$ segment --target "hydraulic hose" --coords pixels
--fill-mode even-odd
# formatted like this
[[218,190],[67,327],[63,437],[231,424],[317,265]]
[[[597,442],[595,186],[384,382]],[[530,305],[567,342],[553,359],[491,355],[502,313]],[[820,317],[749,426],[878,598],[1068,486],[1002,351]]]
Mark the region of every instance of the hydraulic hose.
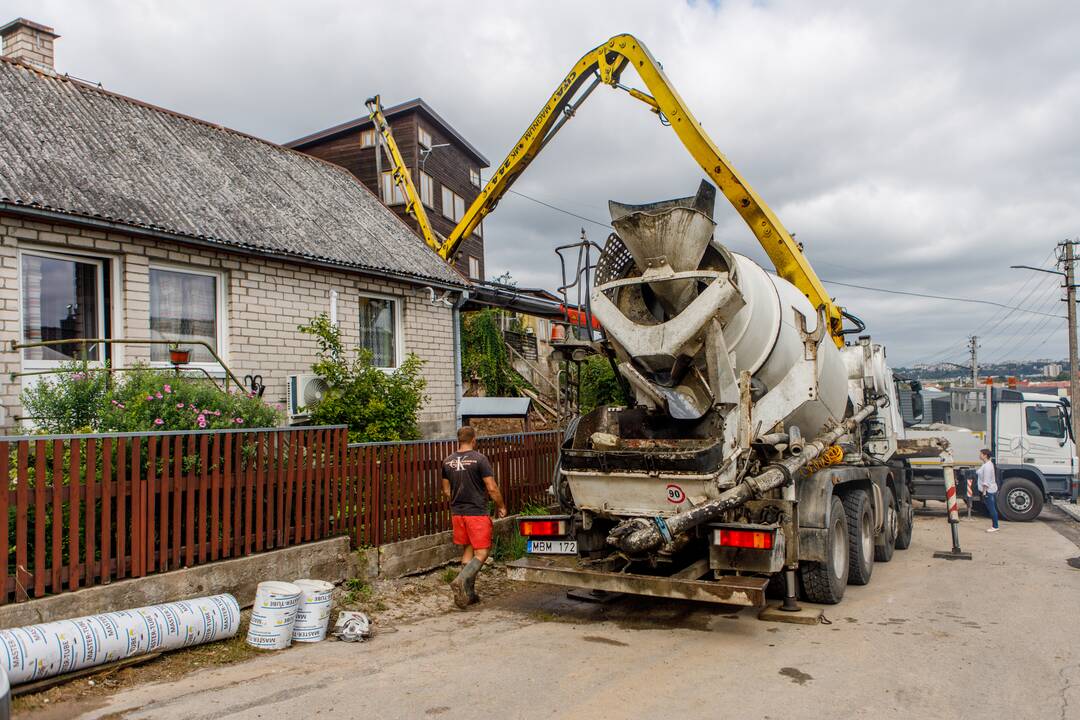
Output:
[[667,541],[700,525],[716,519],[727,510],[740,505],[768,491],[788,484],[797,472],[831,446],[842,436],[853,431],[862,421],[874,414],[887,403],[886,398],[880,398],[862,409],[850,418],[841,422],[832,430],[822,434],[804,446],[801,454],[791,456],[767,467],[764,472],[741,483],[723,493],[715,500],[669,518],[655,518],[652,522],[641,517],[623,521],[609,533],[606,541],[628,555],[635,555],[654,550]]

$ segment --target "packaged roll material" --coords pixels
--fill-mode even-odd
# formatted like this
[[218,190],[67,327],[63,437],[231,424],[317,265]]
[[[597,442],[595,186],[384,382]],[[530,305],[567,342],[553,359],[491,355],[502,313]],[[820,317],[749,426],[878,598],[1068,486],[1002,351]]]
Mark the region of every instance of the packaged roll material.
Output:
[[171,650],[235,636],[239,628],[240,609],[236,600],[229,594],[196,599],[10,629],[0,631],[0,664],[14,685],[152,652]]
[[276,581],[267,581],[258,584],[252,611],[247,638],[248,644],[256,648],[276,650],[290,647],[293,637],[293,629],[302,595],[301,588],[294,584]]
[[318,642],[325,639],[332,601],[333,584],[325,581],[309,579],[296,580],[294,584],[302,590],[301,598],[293,630],[293,640],[299,642]]

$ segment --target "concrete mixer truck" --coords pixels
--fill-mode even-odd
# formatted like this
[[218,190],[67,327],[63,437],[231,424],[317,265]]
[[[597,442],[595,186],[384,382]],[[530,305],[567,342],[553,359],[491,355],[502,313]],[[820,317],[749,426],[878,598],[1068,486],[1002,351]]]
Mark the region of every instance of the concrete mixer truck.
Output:
[[[559,514],[520,519],[519,532],[528,538],[529,556],[510,565],[511,578],[590,589],[763,606],[767,586],[775,579],[782,590],[785,609],[795,609],[798,593],[811,602],[838,603],[848,584],[867,584],[875,561],[887,561],[911,541],[910,468],[894,457],[903,428],[894,382],[883,348],[861,334],[866,326],[833,302],[802,250],[775,215],[705,133],[645,46],[631,35],[619,35],[585,53],[571,68],[450,234],[444,238],[427,227],[423,211],[414,213],[426,242],[448,261],[542,150],[600,84],[628,93],[675,133],[708,178],[693,197],[644,205],[610,204],[614,230],[594,268],[589,260],[579,270],[596,278],[585,307],[587,333],[572,351],[606,354],[629,399],[625,406],[601,407],[569,423],[552,486]],[[713,214],[717,190],[739,214],[774,266],[775,275],[726,247],[714,234]],[[375,97],[367,104],[392,159],[394,178],[413,209],[422,205]],[[626,86],[622,76],[632,67],[646,88]]]

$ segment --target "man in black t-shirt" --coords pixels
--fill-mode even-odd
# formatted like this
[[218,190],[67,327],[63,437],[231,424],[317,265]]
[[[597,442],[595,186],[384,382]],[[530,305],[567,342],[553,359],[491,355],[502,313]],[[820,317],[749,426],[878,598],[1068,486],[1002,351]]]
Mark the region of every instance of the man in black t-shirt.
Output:
[[476,433],[471,426],[463,426],[458,432],[458,449],[442,462],[442,483],[444,496],[450,500],[453,525],[453,543],[464,546],[462,558],[463,567],[451,585],[456,606],[463,608],[478,600],[474,587],[476,576],[489,554],[492,542],[493,525],[487,509],[488,497],[496,504],[498,518],[506,517],[507,510],[487,458],[475,450]]

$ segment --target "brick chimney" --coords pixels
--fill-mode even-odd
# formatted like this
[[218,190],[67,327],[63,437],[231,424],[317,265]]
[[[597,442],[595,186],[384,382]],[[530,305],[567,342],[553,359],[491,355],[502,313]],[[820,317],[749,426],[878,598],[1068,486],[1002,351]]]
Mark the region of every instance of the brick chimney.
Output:
[[0,38],[2,38],[2,53],[4,57],[29,63],[40,69],[55,73],[54,62],[54,40],[59,37],[52,28],[20,17],[0,27]]

